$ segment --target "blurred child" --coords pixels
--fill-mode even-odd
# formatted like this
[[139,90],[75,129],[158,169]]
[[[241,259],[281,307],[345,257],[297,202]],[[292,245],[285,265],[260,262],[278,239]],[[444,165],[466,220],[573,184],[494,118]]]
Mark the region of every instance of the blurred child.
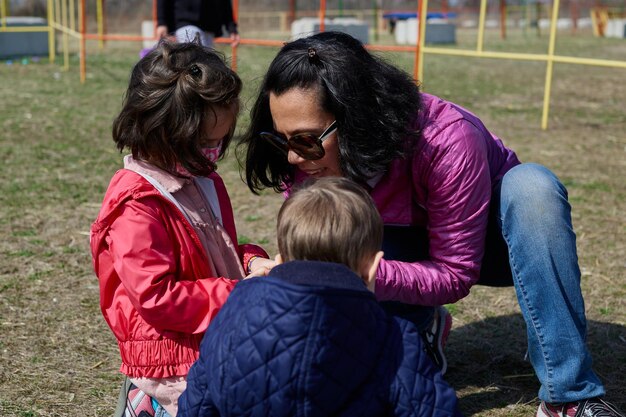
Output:
[[115,416],[176,416],[178,396],[184,390],[189,369],[198,356],[200,343],[207,327],[239,280],[248,272],[252,263],[261,264],[267,255],[262,249],[251,245],[238,245],[232,209],[224,184],[216,171],[216,161],[224,154],[233,134],[239,107],[240,80],[217,53],[196,43],[174,44],[163,42],[134,66],[122,110],[113,124],[113,138],[119,150],[130,149],[131,155],[124,157],[124,167],[112,177],[99,214],[91,229],[91,247],[95,271],[100,281],[100,301],[102,313],[117,339],[122,361],[121,372],[128,377]]
[[346,178],[326,177],[293,193],[283,205],[278,215],[277,235],[279,250],[278,263],[267,276],[246,280],[237,286],[209,328],[202,343],[200,358],[192,367],[188,377],[188,385],[179,402],[179,416],[328,416],[332,415],[361,416],[399,415],[406,416],[459,416],[456,395],[426,353],[417,328],[408,321],[388,316],[377,302],[373,293],[377,266],[381,259],[382,221],[372,200],[363,188]]

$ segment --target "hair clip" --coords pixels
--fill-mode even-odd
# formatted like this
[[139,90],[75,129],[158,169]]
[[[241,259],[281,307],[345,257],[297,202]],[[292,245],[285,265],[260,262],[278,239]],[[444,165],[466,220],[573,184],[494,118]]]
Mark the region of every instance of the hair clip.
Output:
[[316,49],[312,47],[309,47],[307,52],[309,61],[311,63],[316,63],[320,61],[319,56],[317,53]]
[[190,72],[192,76],[197,77],[202,75],[202,72],[199,66],[195,64],[193,64],[190,68]]

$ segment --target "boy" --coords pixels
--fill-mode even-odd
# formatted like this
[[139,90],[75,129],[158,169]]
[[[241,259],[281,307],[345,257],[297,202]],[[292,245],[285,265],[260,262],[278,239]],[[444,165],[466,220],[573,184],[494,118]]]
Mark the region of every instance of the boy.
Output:
[[267,276],[250,279],[238,284],[208,330],[202,343],[200,357],[189,372],[187,389],[179,400],[179,416],[242,415],[260,416],[331,415],[360,416],[398,415],[407,416],[459,416],[456,395],[426,354],[417,330],[411,322],[389,317],[377,303],[373,294],[376,270],[381,258],[382,222],[372,200],[363,188],[348,179],[327,177],[306,185],[292,194],[279,211],[277,229],[278,248],[277,264]]

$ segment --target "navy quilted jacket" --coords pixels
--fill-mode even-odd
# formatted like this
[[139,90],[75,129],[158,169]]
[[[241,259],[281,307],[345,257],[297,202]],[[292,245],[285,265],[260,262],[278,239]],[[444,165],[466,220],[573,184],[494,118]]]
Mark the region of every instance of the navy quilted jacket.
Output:
[[237,285],[221,310],[210,325],[202,342],[200,357],[190,370],[187,389],[179,399],[179,416],[435,416],[442,417],[459,416],[455,392],[443,379],[424,351],[420,337],[413,323],[387,316],[359,277],[343,265],[308,261],[294,261],[274,267],[270,276],[248,280]]

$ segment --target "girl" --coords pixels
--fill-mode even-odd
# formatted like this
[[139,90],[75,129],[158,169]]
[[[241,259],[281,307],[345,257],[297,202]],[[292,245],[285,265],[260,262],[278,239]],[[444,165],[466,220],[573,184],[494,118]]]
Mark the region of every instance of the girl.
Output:
[[124,169],[119,170],[111,180],[99,214],[91,229],[91,247],[95,271],[100,283],[101,312],[117,339],[122,360],[121,370],[128,378],[116,415],[137,415],[176,416],[178,399],[186,384],[185,379],[191,365],[198,356],[200,342],[207,327],[239,279],[243,278],[253,264],[262,265],[265,252],[260,248],[249,245],[238,245],[232,209],[224,184],[215,170],[218,158],[224,155],[233,134],[239,107],[240,79],[215,52],[194,42],[177,44],[163,42],[138,63],[132,72],[123,107],[113,126],[113,138],[119,150],[130,149],[131,155],[124,157]]

